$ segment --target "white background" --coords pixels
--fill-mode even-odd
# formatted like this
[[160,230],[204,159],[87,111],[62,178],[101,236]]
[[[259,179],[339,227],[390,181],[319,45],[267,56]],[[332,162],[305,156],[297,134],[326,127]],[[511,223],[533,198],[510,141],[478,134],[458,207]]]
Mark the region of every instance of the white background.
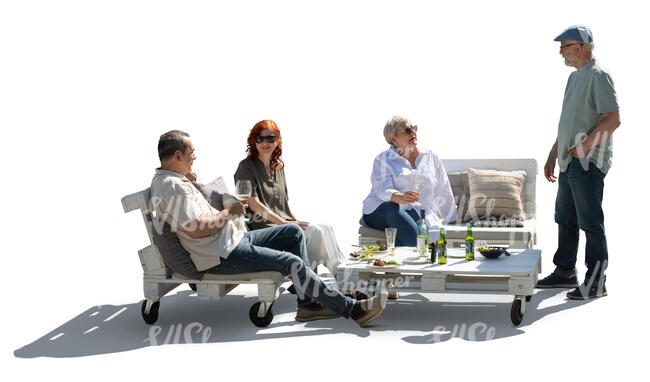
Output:
[[[614,377],[643,367],[641,356],[647,343],[646,312],[645,194],[638,179],[645,176],[647,112],[647,13],[633,2],[477,2],[227,1],[5,1],[0,7],[0,124],[3,134],[2,226],[5,291],[1,326],[3,375],[32,379],[38,376],[60,376],[74,380],[103,380],[163,373],[168,377],[228,379],[254,375],[274,379],[300,378],[323,379],[418,374],[420,378],[460,377],[554,379],[561,375]],[[282,130],[291,208],[299,219],[332,224],[344,249],[355,242],[361,203],[368,191],[372,158],[387,147],[382,136],[383,123],[394,114],[407,114],[419,127],[419,144],[446,158],[537,158],[540,172],[555,137],[565,83],[572,69],[565,66],[553,38],[576,22],[590,25],[596,42],[595,55],[612,74],[618,93],[622,123],[615,135],[614,165],[606,178],[604,206],[611,262],[607,277],[610,297],[544,317],[515,336],[477,343],[456,339],[429,346],[411,344],[399,339],[404,333],[386,326],[364,338],[345,333],[195,345],[169,345],[86,357],[22,359],[13,354],[93,306],[135,304],[142,298],[141,273],[136,251],[148,244],[139,213],[124,215],[119,198],[147,187],[157,163],[156,143],[160,133],[177,128],[191,133],[198,157],[194,167],[205,182],[221,175],[230,183],[238,162],[245,157],[245,139],[250,128],[261,119],[274,119]],[[543,252],[544,273],[550,272],[557,236],[552,212],[556,187],[539,176],[537,190],[539,247]],[[579,257],[580,275],[584,272],[582,248]],[[251,326],[244,313],[240,326]],[[147,337],[144,323],[138,336]],[[220,314],[218,301],[211,313]]]

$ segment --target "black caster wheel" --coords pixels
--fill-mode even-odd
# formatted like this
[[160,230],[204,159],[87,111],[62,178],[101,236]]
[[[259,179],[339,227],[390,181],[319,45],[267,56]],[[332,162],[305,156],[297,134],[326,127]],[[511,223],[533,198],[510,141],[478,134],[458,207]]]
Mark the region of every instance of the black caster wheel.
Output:
[[521,304],[522,304],[521,300],[517,299],[515,301],[514,299],[511,309],[511,319],[512,323],[516,326],[520,324],[523,318],[523,313],[521,313]]
[[156,322],[158,318],[159,306],[160,305],[159,301],[154,302],[151,307],[149,314],[146,314],[145,311],[147,300],[144,300],[141,305],[141,313],[144,321],[148,324],[153,324]]
[[527,296],[525,297],[526,301],[526,302],[530,302],[532,298],[532,296]]
[[270,305],[265,316],[263,317],[259,317],[257,316],[261,302],[257,302],[250,307],[249,314],[249,318],[253,324],[259,327],[265,327],[269,325],[272,321],[274,316],[272,309],[273,304]]
[[358,292],[358,290],[355,294],[354,298],[357,300],[361,300],[368,299],[369,297],[368,295],[362,292]]
[[195,291],[196,293],[197,289],[197,285],[194,283],[188,283],[189,286],[191,290]]

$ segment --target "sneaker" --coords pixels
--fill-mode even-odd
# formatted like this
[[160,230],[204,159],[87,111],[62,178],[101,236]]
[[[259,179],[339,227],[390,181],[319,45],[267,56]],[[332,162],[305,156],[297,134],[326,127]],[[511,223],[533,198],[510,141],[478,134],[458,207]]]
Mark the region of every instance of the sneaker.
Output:
[[352,318],[362,327],[365,327],[382,313],[385,307],[388,296],[388,291],[381,291],[381,293],[368,299],[363,300],[359,301],[361,308],[364,312],[360,315]]
[[322,319],[329,319],[338,317],[340,315],[318,304],[311,304],[308,306],[299,306],[295,318],[296,321],[303,322]]
[[577,300],[585,300],[597,297],[607,296],[607,291],[605,285],[603,284],[601,289],[597,282],[594,282],[589,289],[584,283],[570,292],[567,292],[566,297],[570,299]]
[[388,299],[394,300],[399,299],[399,292],[395,291],[389,291],[388,294]]
[[570,275],[564,275],[559,272],[555,271],[543,279],[537,281],[535,288],[575,288],[579,285],[577,277],[574,273]]

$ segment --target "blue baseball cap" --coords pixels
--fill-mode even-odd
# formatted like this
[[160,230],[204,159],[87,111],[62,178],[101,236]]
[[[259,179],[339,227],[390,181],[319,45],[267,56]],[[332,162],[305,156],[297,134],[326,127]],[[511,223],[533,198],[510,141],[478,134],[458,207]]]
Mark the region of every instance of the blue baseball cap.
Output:
[[584,42],[591,43],[593,42],[593,36],[591,30],[587,26],[581,25],[576,25],[568,28],[554,39],[554,41],[560,41],[571,40]]

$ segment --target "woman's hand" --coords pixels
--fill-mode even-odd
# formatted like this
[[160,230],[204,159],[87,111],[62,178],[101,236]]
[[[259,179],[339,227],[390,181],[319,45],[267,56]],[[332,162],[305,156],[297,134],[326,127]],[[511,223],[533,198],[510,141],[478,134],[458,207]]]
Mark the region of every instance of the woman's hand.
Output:
[[391,201],[398,204],[410,204],[419,201],[419,193],[415,191],[409,190],[404,193],[403,194],[398,192],[394,193],[391,197]]
[[294,223],[302,227],[305,227],[310,225],[310,223],[308,222],[297,220],[291,222],[289,223]]

